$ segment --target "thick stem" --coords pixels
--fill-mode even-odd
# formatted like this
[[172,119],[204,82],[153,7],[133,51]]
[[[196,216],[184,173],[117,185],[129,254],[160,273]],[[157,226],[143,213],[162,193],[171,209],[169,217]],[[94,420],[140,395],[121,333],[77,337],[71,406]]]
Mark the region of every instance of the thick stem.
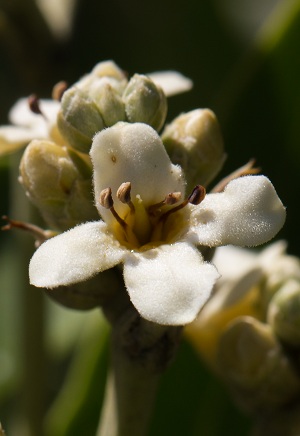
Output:
[[120,321],[113,326],[112,333],[112,348],[111,367],[108,377],[105,397],[100,424],[98,429],[97,436],[143,436],[147,435],[150,420],[155,400],[158,383],[161,375],[173,356],[178,346],[181,329],[173,327],[160,326],[141,319],[134,309],[129,309]]

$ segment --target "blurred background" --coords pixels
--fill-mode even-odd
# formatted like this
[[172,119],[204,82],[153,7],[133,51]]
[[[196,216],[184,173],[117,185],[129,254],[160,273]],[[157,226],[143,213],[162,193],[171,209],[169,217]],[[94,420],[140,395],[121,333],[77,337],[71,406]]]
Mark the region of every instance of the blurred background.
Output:
[[[8,111],[17,99],[34,93],[43,98],[49,98],[54,84],[63,79],[71,84],[101,60],[112,59],[129,74],[171,69],[177,70],[194,80],[194,89],[189,93],[170,98],[168,120],[183,112],[200,107],[212,108],[220,121],[228,158],[220,175],[225,175],[254,158],[264,174],[271,179],[287,209],[287,223],[277,238],[288,240],[288,252],[300,256],[299,208],[300,132],[300,0],[154,0],[145,3],[133,0],[0,0],[0,87],[1,93],[0,124],[8,124]],[[10,436],[41,436],[46,426],[45,434],[50,436],[83,435],[92,436],[98,421],[107,364],[107,326],[97,311],[78,313],[56,306],[37,289],[27,286],[27,265],[34,247],[30,238],[17,232],[0,234],[0,420]],[[150,436],[171,435],[247,435],[251,426],[250,419],[239,412],[222,386],[208,371],[188,344],[183,342],[178,359],[163,378]],[[20,152],[0,159],[1,215],[7,214],[16,219],[26,219],[28,206],[23,193],[16,182]]]

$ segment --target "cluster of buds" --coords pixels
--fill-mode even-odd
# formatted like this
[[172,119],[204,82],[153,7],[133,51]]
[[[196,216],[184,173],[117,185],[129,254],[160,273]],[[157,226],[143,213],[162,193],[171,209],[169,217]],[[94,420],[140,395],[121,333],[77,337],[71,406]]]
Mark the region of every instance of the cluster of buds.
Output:
[[257,427],[254,435],[275,434],[288,436],[293,434],[294,429],[300,426],[299,414],[300,386],[300,259],[286,254],[286,244],[280,240],[258,254],[245,249],[239,249],[231,247],[218,248],[214,261],[222,275],[215,288],[214,295],[203,309],[195,323],[189,326],[187,332],[190,339],[202,356],[226,384],[239,406],[257,418]]
[[142,122],[148,124],[158,131],[163,127],[167,113],[167,99],[161,87],[153,82],[150,77],[144,75],[136,74],[128,81],[124,72],[111,62],[102,62],[95,67],[92,72],[84,77],[67,90],[62,96],[61,107],[58,116],[58,126],[63,136],[71,146],[80,151],[85,153],[89,152],[95,134],[107,127],[111,127],[119,121],[136,122]]
[[[135,74],[129,80],[124,72],[112,61],[105,61],[96,65],[93,70],[69,88],[62,81],[53,88],[53,100],[42,100],[32,97],[27,101],[19,101],[11,112],[10,119],[17,127],[1,127],[0,132],[0,143],[5,151],[13,150],[18,146],[27,144],[20,166],[20,180],[30,201],[37,207],[46,223],[51,229],[60,232],[86,221],[91,221],[98,217],[93,198],[92,177],[92,167],[89,152],[94,136],[100,131],[121,121],[132,123],[141,122],[149,125],[159,132],[164,126],[167,114],[167,96],[187,90],[191,85],[190,81],[177,73],[153,73],[153,81],[151,76]],[[215,116],[211,111],[199,109],[181,116],[168,125],[162,134],[162,138],[172,161],[185,169],[190,168],[187,172],[187,187],[191,190],[200,175],[202,185],[206,185],[221,168],[225,157],[220,130]],[[175,77],[175,84],[170,87]]]

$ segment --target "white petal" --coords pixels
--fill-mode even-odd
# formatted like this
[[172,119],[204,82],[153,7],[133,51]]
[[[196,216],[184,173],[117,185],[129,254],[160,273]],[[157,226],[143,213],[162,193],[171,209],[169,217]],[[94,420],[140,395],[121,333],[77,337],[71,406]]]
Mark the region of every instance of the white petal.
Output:
[[214,266],[203,262],[203,258],[195,248],[183,242],[172,245],[163,245],[157,248],[141,253],[135,253],[129,254],[125,261],[124,270],[124,279],[131,301],[143,318],[159,324],[170,325],[183,325],[193,321],[202,307],[209,297],[214,284],[219,275]]
[[193,86],[192,80],[184,76],[180,73],[175,71],[157,71],[159,72],[154,72],[146,75],[149,77],[158,85],[162,88],[166,96],[168,97],[185,92],[189,91]]
[[202,245],[217,246],[231,244],[241,246],[255,246],[266,242],[275,236],[284,224],[286,214],[285,209],[280,200],[271,182],[265,176],[246,176],[231,181],[227,186],[224,192],[207,195],[201,205],[194,207],[191,217],[191,228],[189,232],[189,236],[194,233],[195,238],[194,242]]
[[62,285],[68,285],[86,280],[98,273],[114,266],[121,262],[126,252],[119,245],[107,231],[107,226],[102,221],[85,223],[69,230],[43,243],[34,254],[30,263],[29,269],[30,283],[38,287],[53,288]]
[[[124,182],[131,182],[132,186],[131,195],[133,199],[139,194],[146,206],[156,203],[164,199],[168,193],[178,191],[184,193],[184,181],[180,167],[173,165],[168,156],[158,133],[148,125],[141,123],[126,123],[120,122],[110,128],[103,130],[94,137],[93,144],[90,152],[94,168],[94,184],[96,204],[101,215],[108,221],[112,214],[101,206],[98,201],[101,191],[106,188],[111,187],[114,200],[117,189]],[[129,207],[117,201],[115,207],[119,213]]]
[[28,98],[19,99],[11,109],[9,113],[9,119],[11,123],[20,126],[24,126],[29,127],[40,123],[44,124],[51,123],[55,122],[58,111],[60,106],[59,102],[52,100],[39,100],[39,105],[42,112],[46,116],[47,121],[46,122],[42,115],[35,114],[30,110],[28,102]]
[[29,129],[20,127],[8,126],[2,126],[0,129],[0,156],[13,152],[24,146],[31,141],[32,137],[32,131]]

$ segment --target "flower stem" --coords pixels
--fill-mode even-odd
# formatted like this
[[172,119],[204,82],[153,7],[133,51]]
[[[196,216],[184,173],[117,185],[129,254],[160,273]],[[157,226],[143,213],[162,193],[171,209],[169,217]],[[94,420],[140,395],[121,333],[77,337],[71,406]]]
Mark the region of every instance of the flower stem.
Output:
[[160,377],[173,356],[178,346],[181,328],[156,325],[141,318],[132,307],[112,327],[111,360],[111,367],[109,371],[103,408],[97,436],[143,436],[147,435]]

